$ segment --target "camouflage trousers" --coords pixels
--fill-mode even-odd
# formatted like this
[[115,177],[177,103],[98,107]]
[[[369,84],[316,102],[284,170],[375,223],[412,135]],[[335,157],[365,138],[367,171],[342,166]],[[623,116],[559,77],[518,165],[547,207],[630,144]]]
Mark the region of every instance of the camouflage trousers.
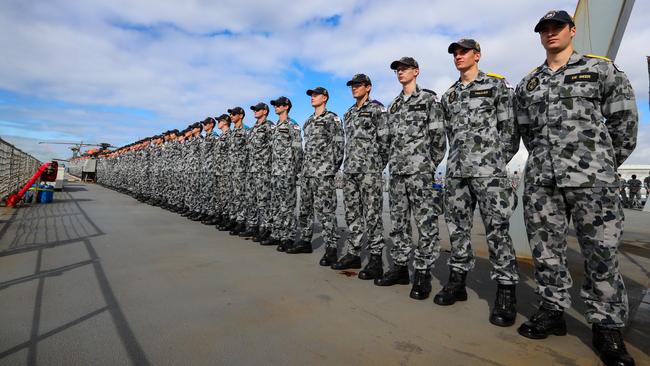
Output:
[[179,206],[184,206],[183,197],[183,191],[181,185],[181,179],[177,171],[173,171],[169,178],[170,182],[170,188],[169,196],[171,201],[174,205]]
[[414,217],[419,236],[414,252],[414,269],[419,270],[425,270],[430,268],[439,256],[440,250],[438,223],[438,216],[442,210],[442,198],[438,191],[434,190],[432,186],[434,182],[433,174],[415,174],[411,175],[391,175],[389,184],[390,214],[393,228],[390,234],[394,244],[390,252],[393,261],[398,265],[407,265],[412,248],[412,232],[410,218]]
[[216,179],[216,175],[212,172],[207,171],[203,171],[202,174],[203,178],[201,186],[201,212],[211,216],[215,214],[215,199]]
[[303,177],[301,183],[301,192],[300,196],[301,200],[299,217],[301,230],[301,238],[307,241],[311,241],[313,234],[313,224],[316,219],[322,226],[322,236],[326,247],[337,247],[337,233],[336,235],[337,224],[335,212],[337,203],[335,182],[334,181],[334,176],[326,176],[324,177]]
[[239,223],[244,223],[245,221],[246,194],[247,184],[246,178],[247,176],[245,172],[238,172],[226,177],[231,181],[230,187],[231,191],[229,196],[228,207],[228,211],[231,219],[236,221]]
[[228,176],[222,175],[216,176],[215,185],[216,186],[214,200],[215,211],[217,215],[228,215],[228,201],[229,191]]
[[269,212],[271,201],[270,173],[266,172],[259,172],[257,173],[250,173],[249,186],[249,204],[246,221],[249,226],[258,226],[260,230],[272,228],[270,222],[271,216]]
[[295,219],[296,197],[296,184],[294,176],[272,176],[271,181],[272,189],[271,212],[274,217],[272,221],[272,237],[278,240],[294,240],[295,232]]
[[196,212],[200,212],[202,208],[202,204],[201,200],[202,194],[201,195],[200,172],[198,171],[193,171],[188,177],[188,188],[186,192],[186,199],[187,205],[191,211]]
[[366,233],[368,250],[370,254],[381,255],[384,246],[382,213],[383,207],[382,177],[380,172],[375,174],[346,174],[343,190],[344,193],[345,213],[346,220],[350,234],[346,243],[348,253],[358,256],[361,254],[362,246],[362,240],[364,233]]
[[566,251],[567,247],[566,238],[570,220],[573,220],[577,237],[584,260],[585,280],[580,293],[587,307],[585,316],[589,322],[612,327],[621,327],[625,324],[628,314],[628,302],[626,290],[620,273],[617,252],[623,230],[624,215],[616,189],[612,187],[574,188],[564,188],[529,185],[525,186],[524,203],[524,216],[535,267],[534,273],[537,284],[537,292],[546,304],[559,310],[571,307],[571,299],[568,290],[573,284],[567,265]]
[[507,178],[491,177],[484,178],[448,178],[446,182],[445,205],[445,218],[450,235],[451,249],[448,265],[466,272],[472,270],[475,264],[475,258],[471,243],[471,232],[475,207],[478,203],[479,208],[486,232],[486,238],[492,270],[490,274],[491,279],[501,284],[516,284],[519,278],[516,257],[509,231],[509,221],[517,202],[517,198]]

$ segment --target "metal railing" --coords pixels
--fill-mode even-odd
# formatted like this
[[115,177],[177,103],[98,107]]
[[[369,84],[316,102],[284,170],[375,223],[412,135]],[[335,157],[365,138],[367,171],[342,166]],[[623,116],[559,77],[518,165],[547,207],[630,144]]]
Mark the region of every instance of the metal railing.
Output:
[[41,164],[37,159],[15,147],[1,138],[0,139],[0,200],[4,200],[9,195],[18,191],[38,169]]

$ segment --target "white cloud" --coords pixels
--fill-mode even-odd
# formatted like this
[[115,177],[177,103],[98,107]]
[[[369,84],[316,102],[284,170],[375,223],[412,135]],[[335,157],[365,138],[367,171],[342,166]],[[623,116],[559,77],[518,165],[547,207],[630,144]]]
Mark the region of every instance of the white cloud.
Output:
[[[368,73],[373,79],[375,97],[387,103],[399,92],[399,86],[388,67],[390,61],[404,55],[416,56],[421,65],[420,84],[441,93],[458,77],[445,47],[460,36],[474,37],[481,42],[483,49],[482,69],[503,74],[514,84],[533,67],[542,62],[544,54],[532,26],[549,8],[562,8],[572,12],[577,1],[559,0],[532,3],[512,0],[459,2],[415,0],[411,1],[365,0],[349,1],[315,0],[307,2],[227,1],[134,1],[121,0],[105,2],[58,0],[39,3],[9,0],[0,4],[0,21],[4,29],[0,35],[3,63],[0,67],[0,88],[29,96],[73,103],[72,107],[48,108],[0,105],[0,119],[25,122],[26,128],[78,135],[80,139],[107,140],[120,143],[222,112],[229,106],[243,105],[282,94],[290,94],[304,82],[314,83],[293,67],[297,63],[319,73],[345,79],[358,71]],[[650,12],[650,3],[637,1],[616,61],[628,74],[640,100],[647,104],[648,77],[643,45],[650,36],[650,28],[644,16]],[[152,111],[154,119],[83,106],[87,104]],[[337,27],[323,21],[339,15]],[[226,30],[231,33],[210,37],[204,35]],[[649,143],[640,139],[639,152]],[[350,102],[337,102],[339,107]]]

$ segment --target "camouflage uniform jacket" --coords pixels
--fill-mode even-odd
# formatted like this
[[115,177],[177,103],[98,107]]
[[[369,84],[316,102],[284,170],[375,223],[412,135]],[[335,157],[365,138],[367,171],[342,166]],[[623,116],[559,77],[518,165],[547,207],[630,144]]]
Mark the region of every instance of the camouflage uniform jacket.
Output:
[[214,174],[215,166],[215,161],[216,157],[215,154],[217,137],[212,131],[210,134],[206,134],[203,140],[201,148],[202,166],[202,173],[205,177],[203,178],[206,179],[210,174]]
[[248,171],[252,173],[269,173],[271,168],[271,134],[273,130],[273,123],[266,119],[263,123],[258,123],[250,130],[248,138],[248,155],[249,167]]
[[470,177],[507,177],[506,166],[519,149],[519,135],[514,114],[513,99],[513,92],[503,77],[493,74],[485,74],[481,70],[475,80],[465,85],[459,80],[448,89],[443,96],[441,102],[445,117],[445,127],[450,146],[447,164],[447,176],[459,178]]
[[243,124],[242,127],[231,129],[229,156],[229,162],[232,173],[243,173],[247,171],[247,160],[248,156],[247,145],[247,141],[248,129]]
[[217,138],[215,144],[214,152],[215,166],[215,172],[217,176],[227,175],[227,173],[231,172],[231,168],[229,164],[230,158],[229,159],[230,145],[230,138],[232,130],[228,129],[226,132],[222,132]]
[[203,161],[201,154],[202,152],[203,138],[204,137],[200,135],[196,137],[193,137],[190,143],[189,158],[188,162],[189,166],[189,171],[194,175],[200,174]]
[[409,97],[404,96],[402,91],[390,104],[388,116],[389,134],[390,138],[389,163],[391,174],[409,175],[423,173],[429,173],[433,174],[445,155],[446,147],[446,142],[443,121],[443,112],[434,92],[426,89],[421,89],[418,85]]
[[368,100],[359,109],[355,104],[348,109],[344,116],[345,136],[346,135],[344,169],[344,173],[381,173],[388,162],[389,134],[387,122],[387,115],[384,106],[379,102],[375,100],[372,101]]
[[300,171],[303,159],[302,140],[300,131],[300,127],[291,120],[289,119],[278,123],[273,129],[271,134],[272,150],[272,156],[271,160],[272,164],[271,170],[271,174],[277,176],[287,175],[285,176],[297,175]]
[[529,152],[525,179],[527,184],[546,185],[556,185],[560,187],[618,187],[617,169],[635,149],[638,124],[638,113],[632,88],[626,76],[610,60],[573,53],[567,64],[553,73],[545,63],[536,68],[520,82],[515,91],[515,102],[517,118],[522,138]]
[[334,112],[324,110],[322,114],[310,116],[305,122],[303,127],[305,143],[304,150],[304,158],[302,170],[303,177],[311,177],[334,176],[339,169],[343,160],[344,148],[344,137],[341,120]]

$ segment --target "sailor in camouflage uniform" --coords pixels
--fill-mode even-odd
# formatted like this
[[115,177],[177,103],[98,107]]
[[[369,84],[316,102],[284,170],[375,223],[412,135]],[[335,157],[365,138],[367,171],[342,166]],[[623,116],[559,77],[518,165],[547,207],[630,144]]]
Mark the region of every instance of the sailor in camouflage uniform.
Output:
[[192,133],[188,153],[187,168],[188,174],[187,176],[189,185],[186,193],[186,197],[191,214],[186,217],[193,221],[200,221],[203,215],[201,211],[202,207],[201,200],[201,166],[203,162],[201,154],[201,147],[203,143],[203,137],[201,134],[203,126],[202,126],[201,122],[195,122],[192,126]]
[[380,102],[370,99],[372,84],[370,78],[364,74],[356,74],[347,83],[356,101],[345,114],[344,121],[346,141],[345,146],[345,157],[343,170],[345,175],[343,191],[344,195],[346,221],[350,232],[346,244],[348,253],[331,266],[334,270],[361,268],[362,237],[366,232],[367,240],[367,247],[370,257],[367,266],[357,275],[361,279],[368,280],[377,278],[383,275],[382,251],[384,247],[382,213],[383,206],[382,173],[388,161],[389,139],[386,110]]
[[179,197],[183,210],[180,212],[181,216],[185,217],[192,214],[189,204],[188,196],[190,183],[189,179],[191,172],[189,171],[190,163],[190,147],[192,132],[192,127],[188,126],[184,131],[179,151],[179,157],[178,174],[177,178],[179,183],[178,185],[179,191],[178,190]]
[[232,179],[231,194],[229,204],[230,220],[235,224],[231,228],[230,235],[237,235],[245,230],[246,199],[247,179],[247,161],[248,157],[247,146],[247,128],[243,122],[245,115],[245,111],[240,107],[236,107],[228,110],[233,124],[233,128],[231,132],[230,141],[229,161],[232,171],[231,181]]
[[212,132],[217,121],[212,117],[208,117],[201,123],[203,124],[204,136],[202,141],[201,150],[202,163],[201,168],[201,182],[200,190],[202,195],[201,200],[202,207],[201,211],[203,215],[201,222],[207,225],[212,225],[216,224],[217,220],[215,216],[215,191],[216,175],[214,171],[215,167],[215,156],[214,151],[215,147],[216,135]]
[[462,39],[449,45],[448,49],[460,74],[460,78],[444,94],[441,101],[445,117],[445,128],[449,145],[449,154],[447,162],[445,201],[445,217],[450,235],[451,251],[448,263],[450,270],[449,281],[434,298],[435,304],[450,305],[467,299],[465,284],[467,273],[474,267],[475,259],[470,240],[475,208],[478,204],[485,228],[490,260],[492,264],[491,279],[497,282],[497,294],[490,318],[491,323],[500,326],[514,325],[516,314],[516,298],[515,289],[519,279],[515,253],[509,231],[509,221],[516,204],[516,196],[507,176],[506,166],[518,150],[520,141],[514,113],[512,88],[501,75],[481,72],[478,65],[481,55],[480,44],[472,39]]
[[628,301],[617,258],[617,252],[623,229],[623,216],[618,189],[617,169],[635,149],[638,125],[638,116],[633,90],[625,74],[609,60],[599,56],[582,55],[573,51],[572,42],[576,29],[572,19],[565,11],[549,11],[535,26],[546,52],[546,62],[529,73],[516,88],[516,109],[521,135],[529,153],[525,175],[524,216],[535,267],[535,276],[541,301],[538,311],[517,330],[522,336],[535,339],[544,338],[551,334],[563,335],[567,332],[563,311],[572,305],[568,289],[572,286],[566,258],[568,223],[573,220],[584,261],[585,281],[580,292],[585,304],[587,321],[592,324],[593,345],[605,364],[630,365],[635,363],[627,352],[620,331],[628,319]]
[[272,194],[270,211],[273,216],[271,234],[268,239],[261,241],[260,245],[277,245],[277,250],[282,252],[292,247],[295,231],[296,188],[297,176],[301,170],[303,157],[302,140],[299,126],[288,115],[292,106],[291,100],[282,96],[270,102],[278,116],[278,121],[271,135],[271,178]]
[[187,210],[184,204],[183,186],[184,174],[183,170],[184,162],[185,139],[186,129],[178,132],[179,133],[173,146],[173,160],[172,173],[169,181],[172,182],[173,186],[172,202],[176,208],[175,212],[181,214]]
[[151,150],[150,155],[151,160],[150,183],[150,188],[151,196],[150,205],[159,206],[163,204],[163,200],[162,161],[162,151],[163,135],[158,135],[154,137],[153,142],[150,147]]
[[248,187],[247,194],[249,202],[248,203],[246,220],[247,230],[239,235],[246,238],[255,237],[256,243],[266,239],[270,236],[270,216],[269,209],[271,197],[270,177],[271,163],[271,135],[273,128],[273,123],[267,119],[269,112],[269,108],[266,103],[260,102],[255,105],[250,107],[254,114],[256,121],[255,125],[250,131],[248,137]]
[[220,230],[226,230],[230,225],[230,216],[228,210],[228,201],[230,194],[230,183],[231,179],[230,174],[229,156],[230,142],[230,131],[231,119],[227,114],[223,114],[217,118],[220,133],[215,143],[215,147],[214,151],[215,157],[215,165],[216,183],[215,210],[218,220],[215,227]]
[[177,143],[177,138],[178,130],[174,129],[169,131],[165,134],[165,141],[163,145],[162,160],[163,160],[162,167],[162,185],[161,190],[163,190],[163,195],[165,203],[164,207],[169,210],[175,212],[177,208],[174,203],[175,188],[173,179],[175,167],[175,146]]
[[322,87],[307,90],[306,94],[311,97],[311,104],[314,109],[314,113],[305,122],[303,126],[305,143],[304,154],[300,183],[301,189],[300,219],[301,239],[294,247],[287,249],[287,254],[312,253],[312,240],[314,221],[318,220],[322,227],[322,237],[326,247],[324,256],[320,260],[320,266],[330,266],[337,261],[337,224],[335,211],[337,205],[336,188],[334,177],[342,164],[344,151],[344,134],[340,118],[326,107],[329,96],[328,91]]
[[410,283],[408,268],[409,257],[412,251],[410,217],[414,216],[419,236],[414,252],[414,282],[409,297],[416,299],[423,299],[428,297],[431,290],[431,280],[430,269],[439,255],[440,250],[438,224],[438,216],[442,213],[441,196],[433,187],[436,169],[444,157],[446,148],[442,109],[434,92],[420,87],[416,82],[419,71],[418,63],[412,57],[404,57],[390,64],[404,90],[390,104],[388,118],[390,141],[389,167],[390,173],[390,212],[393,228],[390,234],[394,244],[390,253],[395,267],[373,282],[379,286],[387,286]]

